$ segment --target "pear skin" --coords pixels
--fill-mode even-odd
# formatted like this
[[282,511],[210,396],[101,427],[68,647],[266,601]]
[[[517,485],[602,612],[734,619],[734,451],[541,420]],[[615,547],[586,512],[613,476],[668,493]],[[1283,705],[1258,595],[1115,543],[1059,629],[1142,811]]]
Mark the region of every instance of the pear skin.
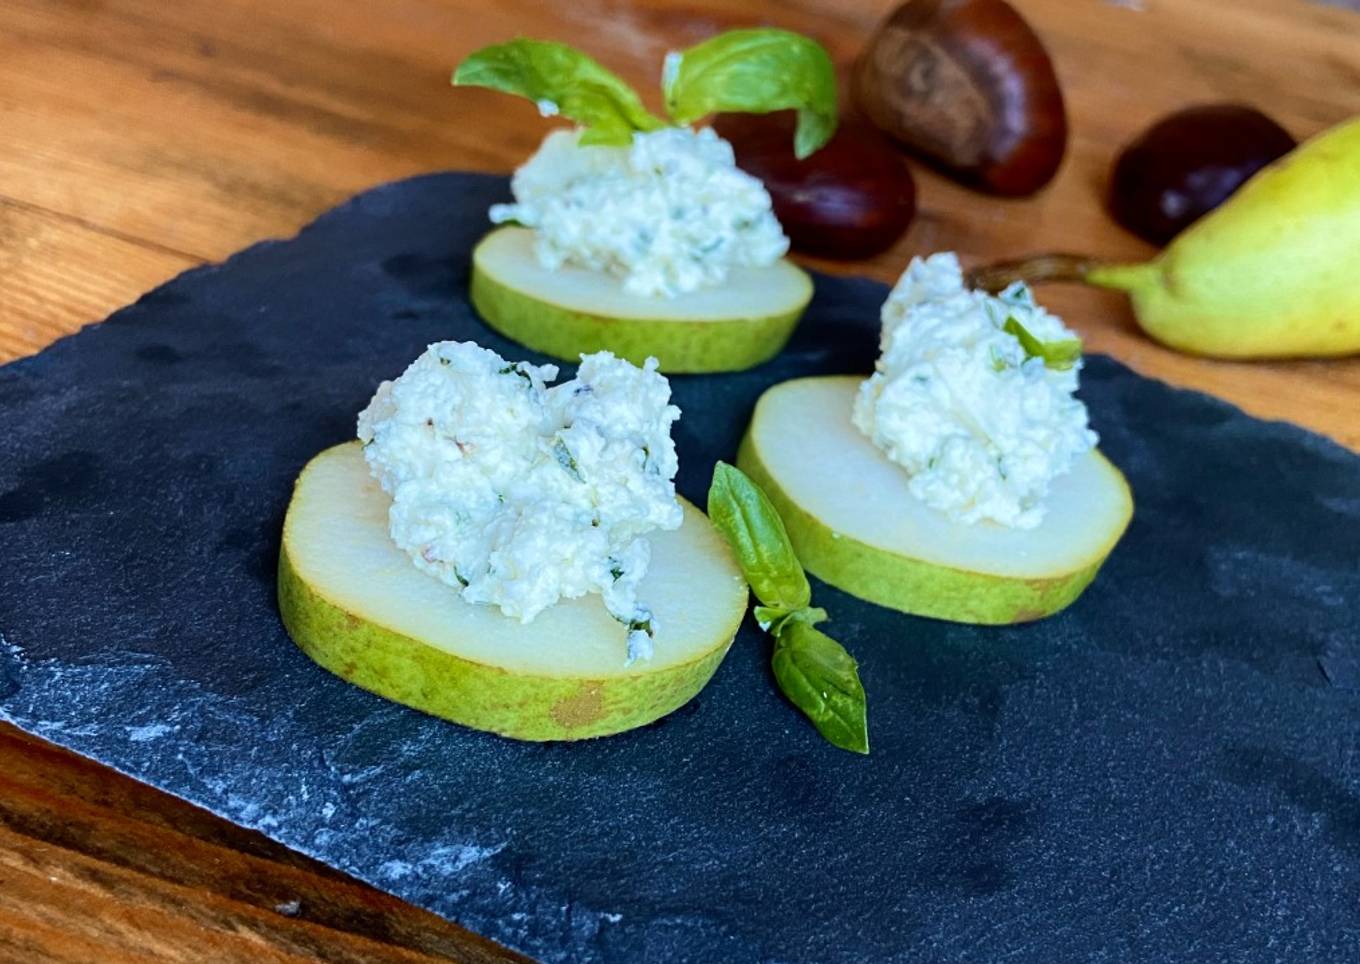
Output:
[[1139,323],[1148,334],[1171,347],[1194,354],[1240,359],[1344,355],[1360,351],[1360,116],[1324,132],[1253,176],[1230,200],[1186,229],[1152,262],[1139,265],[1094,265],[1084,273],[1086,282],[1128,292]]

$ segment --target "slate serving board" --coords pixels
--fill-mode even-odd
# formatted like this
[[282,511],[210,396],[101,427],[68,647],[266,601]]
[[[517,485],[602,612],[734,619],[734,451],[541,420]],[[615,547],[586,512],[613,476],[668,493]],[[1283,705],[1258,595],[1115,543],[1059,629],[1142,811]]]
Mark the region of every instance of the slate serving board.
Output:
[[[352,435],[354,416],[381,378],[394,376],[431,340],[472,338],[512,358],[534,357],[483,327],[464,298],[469,252],[505,179],[448,173],[380,187],[327,214],[292,241],[266,243],[177,279],[96,325],[0,372],[0,717],[249,827],[542,960],[1247,960],[1356,959],[1360,922],[1360,458],[1294,427],[1257,421],[1221,402],[1141,378],[1108,358],[1091,358],[1082,385],[1105,451],[1128,474],[1138,501],[1133,525],[1094,586],[1065,614],[1021,628],[974,628],[899,616],[815,583],[833,633],[861,660],[874,754],[862,759],[825,745],[773,688],[765,638],[748,623],[710,687],[677,714],[633,734],[577,745],[522,745],[422,716],[353,688],[309,663],[282,632],[273,599],[278,532],[294,475],[314,452]],[[786,354],[737,376],[675,377],[682,494],[700,501],[715,458],[731,458],[759,392],[793,375],[869,370],[884,287],[864,280],[818,278],[816,300]]]

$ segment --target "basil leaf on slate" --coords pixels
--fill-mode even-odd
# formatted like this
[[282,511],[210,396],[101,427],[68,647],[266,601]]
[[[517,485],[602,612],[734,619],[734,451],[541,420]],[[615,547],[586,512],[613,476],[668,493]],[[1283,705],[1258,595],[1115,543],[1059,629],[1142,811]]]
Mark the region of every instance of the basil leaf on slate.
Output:
[[770,28],[729,30],[684,51],[668,55],[661,82],[668,112],[676,122],[684,125],[716,112],[764,113],[787,109],[798,110],[794,155],[803,160],[829,141],[838,123],[835,68],[825,48],[812,39],[793,32]]
[[720,461],[716,464],[708,498],[708,515],[732,547],[748,584],[763,604],[754,607],[755,620],[774,637],[772,668],[781,690],[805,714],[824,737],[839,748],[868,754],[867,705],[854,658],[837,642],[813,627],[828,618],[825,609],[810,606],[811,590],[779,514],[759,486],[737,468]]
[[810,586],[790,543],[782,519],[763,491],[740,470],[720,460],[716,465],[708,497],[708,515],[733,548],[737,561],[753,591],[764,607],[788,614],[809,606],[811,598]]
[[587,128],[580,143],[621,146],[630,145],[634,131],[653,131],[668,125],[647,111],[637,94],[628,84],[587,55],[565,44],[521,38],[509,42],[485,47],[468,56],[454,71],[454,85],[479,86],[522,96],[536,102],[545,116],[558,114]]
[[805,714],[828,741],[840,748],[863,754],[869,753],[867,725],[867,705],[864,691],[857,672],[857,663],[839,643],[805,621],[789,621],[777,638],[772,663],[773,672],[783,692]]

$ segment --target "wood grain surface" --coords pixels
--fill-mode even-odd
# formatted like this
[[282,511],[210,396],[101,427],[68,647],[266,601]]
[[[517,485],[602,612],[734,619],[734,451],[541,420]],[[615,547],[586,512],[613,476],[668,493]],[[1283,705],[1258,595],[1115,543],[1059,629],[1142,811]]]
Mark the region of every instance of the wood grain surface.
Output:
[[[0,360],[22,356],[108,313],[184,269],[223,257],[259,239],[289,235],[326,208],[378,182],[446,167],[507,171],[533,150],[545,129],[532,107],[488,92],[449,88],[449,70],[470,49],[521,33],[569,40],[588,48],[654,100],[663,52],[729,26],[769,23],[813,33],[846,65],[891,0],[575,0],[554,4],[531,0],[4,0],[0,5]],[[174,799],[8,728],[0,727],[0,961],[294,961],[502,960],[510,956],[481,939]],[[1360,111],[1360,15],[1339,6],[1292,0],[1016,0],[1050,46],[1067,94],[1074,137],[1058,181],[1035,200],[1000,201],[977,195],[917,167],[921,215],[897,249],[864,264],[815,266],[894,279],[911,254],[953,248],[973,262],[1056,248],[1124,258],[1145,258],[1152,250],[1114,226],[1100,209],[1105,176],[1117,148],[1160,114],[1190,103],[1225,99],[1256,104],[1302,138]],[[1173,353],[1142,338],[1118,295],[1052,287],[1041,294],[1098,349],[1167,381],[1212,391],[1262,416],[1292,420],[1360,449],[1360,359],[1253,364],[1202,361]]]

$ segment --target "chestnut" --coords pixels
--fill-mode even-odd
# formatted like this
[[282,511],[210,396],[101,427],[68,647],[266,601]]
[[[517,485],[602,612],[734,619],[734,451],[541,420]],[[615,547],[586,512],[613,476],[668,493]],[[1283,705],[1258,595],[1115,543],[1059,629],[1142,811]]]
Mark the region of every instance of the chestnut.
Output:
[[1223,203],[1253,174],[1295,148],[1297,142],[1283,127],[1253,107],[1235,104],[1213,104],[1185,108],[1158,121],[1123,150],[1114,164],[1107,200],[1108,208],[1115,220],[1129,231],[1159,246],[1167,243],[1191,223]]
[[1068,131],[1064,101],[1053,64],[1036,33],[1016,10],[1003,0],[908,0],[893,11],[876,30],[855,66],[852,88],[857,105],[871,121],[901,143],[969,185],[1000,195],[1019,196],[1035,193],[1053,178],[1065,154]]
[[890,247],[906,230],[916,211],[915,184],[904,158],[879,132],[864,122],[845,117],[828,143],[804,160],[797,160],[791,148],[797,115],[791,110],[762,115],[744,114],[721,115],[714,120],[715,131],[733,145],[738,167],[762,180],[772,199],[775,214],[795,250],[832,258],[853,259],[869,257]]

